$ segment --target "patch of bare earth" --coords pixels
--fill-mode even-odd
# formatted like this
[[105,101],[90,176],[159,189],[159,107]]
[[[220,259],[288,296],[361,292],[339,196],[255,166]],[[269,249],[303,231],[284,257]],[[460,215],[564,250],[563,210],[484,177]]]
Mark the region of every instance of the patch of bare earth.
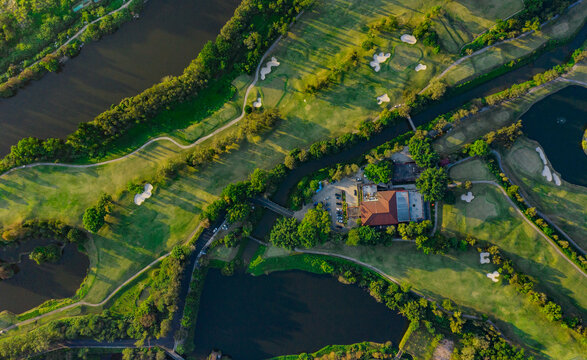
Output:
[[433,354],[432,359],[433,360],[450,360],[454,349],[454,342],[447,339],[443,339],[436,348]]

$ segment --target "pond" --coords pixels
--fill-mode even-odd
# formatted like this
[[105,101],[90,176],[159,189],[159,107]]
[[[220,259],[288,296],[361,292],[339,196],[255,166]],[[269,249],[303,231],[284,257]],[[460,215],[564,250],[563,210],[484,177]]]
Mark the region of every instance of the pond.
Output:
[[349,344],[366,341],[399,343],[408,325],[407,320],[382,304],[377,302],[366,292],[357,286],[340,284],[335,278],[298,271],[290,271],[255,277],[241,272],[227,278],[216,269],[210,269],[205,281],[195,331],[196,358],[204,358],[214,349],[219,349],[236,359],[263,359],[279,355],[312,352],[330,344]]
[[78,57],[68,61],[60,72],[48,74],[38,81],[33,81],[12,98],[0,99],[0,156],[4,156],[22,137],[32,136],[43,138],[50,137],[64,137],[74,131],[79,123],[88,121],[125,97],[132,96],[151,86],[166,75],[179,75],[197,54],[206,42],[215,38],[224,24],[233,14],[241,0],[149,0],[139,19],[123,25],[116,33],[105,37],[98,42],[86,44]]
[[547,97],[534,105],[522,116],[523,130],[528,137],[540,143],[554,169],[561,174],[563,180],[578,185],[587,186],[587,156],[580,145],[584,132],[587,127],[587,89],[580,86],[570,86]]
[[47,245],[52,242],[45,240],[30,240],[17,247],[13,246],[0,249],[0,259],[6,262],[17,262],[19,254],[24,253],[21,257],[21,262],[16,265],[16,273],[12,278],[5,280],[0,280],[0,312],[6,310],[15,313],[21,313],[37,306],[48,300],[66,298],[74,295],[85,277],[89,266],[89,260],[87,256],[79,251],[76,244],[69,244],[64,247],[61,259],[55,263],[45,263],[38,266],[34,261],[30,260],[26,254],[37,246]]

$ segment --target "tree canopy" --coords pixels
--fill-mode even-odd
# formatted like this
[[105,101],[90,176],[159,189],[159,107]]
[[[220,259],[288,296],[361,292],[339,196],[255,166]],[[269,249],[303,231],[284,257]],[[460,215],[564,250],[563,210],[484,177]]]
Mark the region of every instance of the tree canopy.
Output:
[[424,171],[416,181],[416,185],[422,194],[424,199],[432,202],[437,201],[443,198],[445,193],[447,189],[448,181],[448,176],[446,172],[443,168],[428,168],[424,170]]
[[391,181],[392,171],[392,164],[388,161],[382,161],[376,164],[369,164],[365,167],[364,174],[367,178],[375,183],[387,183]]
[[423,167],[431,167],[435,165],[439,158],[437,153],[433,149],[429,139],[419,130],[409,141],[409,150],[412,157],[418,166]]

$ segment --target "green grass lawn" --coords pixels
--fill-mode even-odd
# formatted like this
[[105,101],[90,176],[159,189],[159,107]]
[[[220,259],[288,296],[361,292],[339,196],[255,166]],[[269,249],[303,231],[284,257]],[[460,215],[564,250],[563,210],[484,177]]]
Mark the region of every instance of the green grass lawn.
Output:
[[[537,102],[550,95],[572,84],[565,82],[555,81],[544,85],[544,86],[517,98],[486,109],[456,123],[453,130],[443,135],[434,141],[433,145],[435,150],[441,154],[446,155],[456,152],[464,145],[482,137],[489,132],[511,124],[516,121]],[[587,78],[587,69],[586,62],[584,61],[576,65],[575,69],[565,75],[570,79],[582,81]]]
[[555,20],[546,25],[541,32],[528,35],[518,39],[501,44],[491,49],[491,51],[485,51],[469,58],[464,61],[458,66],[453,68],[446,73],[443,77],[449,85],[453,85],[467,81],[479,75],[478,74],[487,72],[501,65],[529,54],[536,49],[552,40],[559,41],[565,40],[572,35],[582,27],[587,16],[587,4],[583,2],[573,7],[571,11],[565,13]]
[[[465,313],[480,313],[488,315],[504,333],[505,337],[540,354],[539,358],[570,359],[585,354],[587,346],[582,345],[577,334],[550,322],[540,313],[540,309],[528,301],[526,297],[520,294],[511,286],[493,283],[485,275],[497,269],[494,265],[479,265],[479,254],[474,249],[463,252],[451,252],[446,255],[425,255],[419,251],[410,243],[395,243],[389,247],[349,247],[339,244],[329,244],[324,247],[329,252],[347,255],[374,266],[400,281],[405,281],[413,285],[414,289],[434,299],[449,298],[463,308]],[[573,284],[573,291],[559,285],[558,290],[564,294],[574,291],[581,291],[584,296],[586,290],[584,284]],[[560,274],[554,268],[551,272],[564,278],[565,274]]]
[[535,149],[539,145],[531,140],[523,137],[518,139],[511,149],[505,149],[501,151],[506,173],[521,189],[528,200],[566,232],[569,236],[583,248],[587,248],[587,188],[568,183],[563,180],[561,186],[557,186],[553,183],[547,181],[541,174],[543,166],[541,159]]
[[[131,196],[120,196],[128,181],[147,179],[163,161],[183,155],[170,142],[159,142],[125,160],[94,168],[76,169],[38,167],[16,171],[0,180],[0,227],[26,219],[35,218],[47,219],[58,218],[73,225],[80,225],[84,209],[94,204],[103,191],[113,195],[117,204],[114,214],[107,218],[108,224],[94,237],[96,252],[91,254],[90,289],[84,301],[98,302],[127,278],[178,243],[185,240],[197,225],[197,216],[203,207],[217,197],[228,183],[244,179],[257,167],[268,169],[281,162],[288,151],[295,147],[304,147],[317,140],[339,135],[354,129],[360,121],[377,113],[382,108],[375,103],[375,97],[385,91],[395,100],[404,89],[424,87],[430,78],[456,57],[448,54],[433,55],[420,44],[409,46],[398,42],[400,31],[374,39],[379,48],[394,53],[377,74],[367,64],[372,53],[364,54],[357,69],[343,76],[342,83],[316,95],[308,96],[299,91],[312,72],[330,66],[336,57],[359,45],[366,35],[366,24],[390,13],[413,22],[420,20],[428,8],[441,2],[410,1],[399,3],[382,1],[367,2],[356,0],[323,0],[294,25],[287,39],[279,45],[273,54],[281,63],[257,88],[267,107],[278,106],[285,119],[269,134],[243,146],[231,154],[222,157],[201,171],[185,170],[176,181],[154,189],[154,195],[139,207],[133,204]],[[201,112],[199,108],[206,105],[205,99],[216,100],[214,94],[165,112],[161,116],[162,122],[190,124],[182,130],[162,129],[183,142],[192,141],[228,122],[242,102],[243,91],[249,79],[241,77],[232,83],[238,91],[229,103],[213,107],[214,113]],[[471,33],[478,31],[484,14],[482,2],[468,0],[458,7],[461,18],[472,16],[479,21],[462,25]],[[492,16],[507,16],[512,9],[510,2],[502,1],[498,4],[508,4],[505,12],[494,11]],[[417,61],[429,65],[428,70],[416,73],[412,67]],[[120,146],[118,155],[131,149]],[[487,18],[488,24],[496,19]]]

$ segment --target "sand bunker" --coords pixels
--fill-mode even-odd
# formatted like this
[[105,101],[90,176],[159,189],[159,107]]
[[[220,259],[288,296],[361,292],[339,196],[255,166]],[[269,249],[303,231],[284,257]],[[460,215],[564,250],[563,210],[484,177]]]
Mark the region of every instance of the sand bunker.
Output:
[[466,201],[468,203],[469,203],[475,198],[473,194],[470,191],[466,194],[462,194],[461,196],[461,200]]
[[541,147],[536,147],[536,151],[537,151],[544,165],[544,167],[542,171],[542,176],[544,176],[545,177],[547,181],[552,182],[554,179],[554,183],[558,186],[562,185],[561,184],[561,180],[559,176],[550,169],[547,163],[547,160],[543,150]]
[[405,34],[400,37],[401,41],[405,43],[412,44],[410,45],[416,44],[417,40],[413,35],[407,34]]
[[428,69],[427,68],[427,66],[423,64],[419,63],[415,68],[416,71],[418,72],[424,70]]
[[383,54],[385,53],[381,52],[379,54],[375,53],[373,57],[374,60],[370,62],[370,66],[376,71],[374,72],[379,72],[380,70],[380,64],[385,62],[391,55],[390,53]]
[[547,180],[547,181],[551,182],[553,178],[552,175],[552,173],[550,169],[547,165],[545,165],[542,172],[542,176],[544,176]]
[[543,162],[544,166],[545,165],[547,164],[547,160],[542,148],[538,147],[537,146],[536,150],[538,153]]
[[134,200],[135,204],[140,206],[144,201],[152,196],[152,194],[153,186],[148,183],[144,185],[144,189],[143,193],[134,195]]
[[276,67],[280,65],[280,64],[276,59],[275,57],[272,57],[270,61],[266,63],[266,65],[260,70],[261,80],[265,80],[266,75],[270,73],[272,67]]
[[559,176],[555,173],[552,174],[555,185],[560,186],[561,184],[561,180]]
[[390,99],[387,93],[383,95],[377,97],[377,102],[379,105],[383,103],[384,102],[390,102]]
[[497,271],[492,272],[494,273],[487,273],[487,277],[490,278],[493,282],[497,282],[500,280],[498,280],[500,273]]
[[490,254],[491,253],[485,252],[481,252],[480,255],[480,263],[482,264],[486,264],[491,262],[489,258]]
[[258,97],[256,101],[253,102],[253,106],[256,108],[260,108],[262,105],[262,101],[261,97]]

